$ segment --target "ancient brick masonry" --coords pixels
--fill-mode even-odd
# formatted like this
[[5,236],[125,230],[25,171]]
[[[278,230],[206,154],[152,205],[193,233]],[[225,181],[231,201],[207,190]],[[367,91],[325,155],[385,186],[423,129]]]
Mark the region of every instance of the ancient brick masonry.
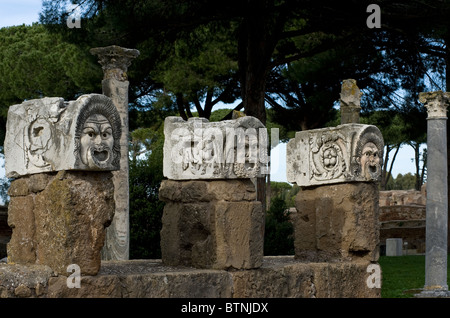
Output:
[[[59,126],[58,111],[67,112],[58,99],[50,103],[49,120],[30,121],[21,128],[18,135],[10,134],[12,148],[34,171],[22,175],[14,169],[16,180],[11,184],[10,224],[13,228],[13,236],[10,242],[8,264],[0,264],[0,297],[273,297],[380,297],[379,285],[371,283],[373,276],[368,264],[373,265],[377,231],[372,222],[377,222],[375,203],[379,201],[372,183],[379,169],[376,133],[371,127],[366,138],[352,138],[333,144],[336,139],[319,139],[311,163],[318,164],[311,175],[318,179],[333,177],[342,181],[338,184],[306,186],[297,198],[297,207],[303,204],[302,225],[296,224],[296,256],[263,257],[264,213],[257,199],[253,179],[267,172],[267,137],[264,126],[255,118],[245,117],[210,125],[206,119],[192,119],[187,122],[169,117],[165,124],[164,173],[169,179],[162,182],[159,194],[165,205],[161,235],[162,260],[103,261],[100,269],[100,251],[114,208],[111,171],[103,171],[113,154],[103,147],[94,147],[86,137],[106,127],[114,130],[115,125],[105,126],[105,118],[94,116],[84,128],[82,151],[71,133],[61,139],[69,157],[75,155],[69,166],[47,165],[48,160],[56,160],[54,143],[46,143],[53,132],[70,131],[70,120]],[[69,286],[66,268],[73,263],[81,267],[80,288]],[[338,158],[343,152],[341,147],[349,147],[345,158]],[[363,131],[353,125],[350,130],[357,133]],[[375,281],[382,278],[375,272]],[[90,171],[79,171],[81,166]],[[30,111],[31,116],[40,114]],[[40,166],[50,170],[41,171]]]
[[342,184],[328,185],[303,189],[295,199],[296,208],[298,212],[295,225],[295,252],[296,258],[309,261],[378,261],[379,230],[378,189],[376,183],[346,183]]
[[35,264],[48,265],[56,274],[68,276],[67,267],[71,264],[76,264],[80,267],[82,275],[96,275],[100,268],[100,252],[104,242],[106,228],[113,218],[114,208],[112,175],[108,172],[61,172],[57,173],[40,173],[20,178],[12,182],[9,191],[10,198],[8,223],[13,230],[11,239],[7,247],[8,251],[8,262],[28,265]]
[[198,268],[212,268],[216,269],[239,268],[247,269],[261,267],[263,255],[264,225],[264,215],[260,202],[256,201],[256,192],[253,183],[248,179],[242,180],[202,180],[182,181],[164,180],[161,185],[159,194],[161,200],[166,202],[162,221],[161,240],[162,259],[166,265],[186,265]]

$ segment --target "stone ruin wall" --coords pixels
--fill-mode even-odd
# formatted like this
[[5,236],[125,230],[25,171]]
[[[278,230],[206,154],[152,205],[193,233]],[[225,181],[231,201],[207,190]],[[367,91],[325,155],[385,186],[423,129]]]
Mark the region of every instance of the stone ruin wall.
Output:
[[425,230],[426,208],[426,184],[423,184],[421,191],[413,190],[398,190],[380,191],[380,246],[382,255],[386,244],[386,239],[391,238],[402,238],[403,242],[407,242],[407,246],[404,246],[404,253],[407,254],[425,253]]
[[[14,230],[8,249],[8,264],[0,264],[0,298],[27,297],[209,297],[265,297],[381,297],[381,275],[378,263],[379,219],[377,182],[380,176],[383,146],[382,135],[374,125],[347,124],[328,129],[297,133],[288,152],[288,177],[303,187],[296,200],[298,215],[294,224],[295,240],[295,256],[263,257],[264,214],[257,200],[253,179],[267,173],[267,135],[264,126],[254,117],[245,117],[219,123],[210,123],[204,119],[192,119],[186,122],[169,116],[165,121],[164,174],[168,179],[161,183],[160,199],[165,202],[161,234],[162,260],[100,261],[100,252],[114,209],[112,197],[111,171],[119,168],[112,159],[118,156],[85,142],[87,131],[80,136],[81,145],[75,139],[79,127],[103,127],[107,119],[112,129],[111,147],[119,138],[114,133],[114,119],[88,115],[75,127],[70,119],[79,117],[84,103],[65,103],[60,100],[40,100],[49,106],[49,121],[33,118],[36,112],[30,111],[22,124],[9,126],[19,131],[10,135],[5,144],[19,161],[9,161],[8,169],[16,179],[10,189],[9,223]],[[29,102],[12,110],[31,109]],[[55,131],[60,138],[49,140]],[[55,141],[62,147],[52,147]],[[72,267],[78,263],[79,271]],[[65,155],[69,160],[60,161]]]

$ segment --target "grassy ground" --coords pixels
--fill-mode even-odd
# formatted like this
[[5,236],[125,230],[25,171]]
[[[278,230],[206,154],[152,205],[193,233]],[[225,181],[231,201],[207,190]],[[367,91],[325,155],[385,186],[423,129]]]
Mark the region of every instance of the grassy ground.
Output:
[[420,292],[420,289],[424,287],[425,281],[425,255],[409,255],[407,256],[392,257],[382,256],[380,257],[379,261],[382,271],[382,285],[381,296],[384,298],[402,298],[413,297],[415,293]]

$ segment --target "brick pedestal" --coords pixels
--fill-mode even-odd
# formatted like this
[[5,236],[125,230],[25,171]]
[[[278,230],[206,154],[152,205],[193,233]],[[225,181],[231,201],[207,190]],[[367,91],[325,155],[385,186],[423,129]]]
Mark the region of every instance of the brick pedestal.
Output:
[[296,195],[296,208],[298,212],[294,227],[295,239],[295,258],[311,261],[341,261],[348,260],[355,261],[359,260],[372,261],[377,261],[379,254],[378,244],[379,240],[379,199],[377,184],[370,182],[356,182],[343,184],[327,185],[305,188]]
[[114,214],[114,206],[112,176],[111,172],[66,172],[62,171],[58,173],[43,173],[23,177],[13,181],[9,190],[9,194],[11,198],[8,211],[8,223],[13,230],[11,239],[7,246],[9,263],[30,265],[35,264],[47,265],[59,275],[67,275],[67,265],[76,264],[80,267],[81,275],[96,275],[100,268],[100,253],[104,243],[106,228],[110,223]]
[[261,267],[263,256],[264,222],[264,214],[260,202],[256,201],[256,192],[253,183],[248,179],[243,180],[183,181],[164,180],[159,191],[160,199],[166,202],[162,219],[161,242],[162,260],[164,264],[173,266],[184,265],[200,268],[227,269],[227,268],[246,269]]

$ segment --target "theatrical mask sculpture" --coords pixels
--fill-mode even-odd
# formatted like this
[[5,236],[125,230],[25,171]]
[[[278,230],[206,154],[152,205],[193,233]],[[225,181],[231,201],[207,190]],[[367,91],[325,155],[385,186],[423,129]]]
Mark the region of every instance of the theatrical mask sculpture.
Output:
[[287,180],[300,186],[309,186],[356,181],[379,181],[381,177],[381,171],[384,143],[382,135],[377,126],[358,124],[346,124],[335,127],[297,132],[295,138],[291,139],[287,146]]
[[7,128],[5,143],[5,168],[7,177],[15,177],[42,172],[66,170],[120,170],[120,149],[121,123],[118,111],[108,97],[98,94],[81,95],[76,101],[64,102],[62,98],[45,98],[27,101],[21,104],[11,106],[8,113]]

